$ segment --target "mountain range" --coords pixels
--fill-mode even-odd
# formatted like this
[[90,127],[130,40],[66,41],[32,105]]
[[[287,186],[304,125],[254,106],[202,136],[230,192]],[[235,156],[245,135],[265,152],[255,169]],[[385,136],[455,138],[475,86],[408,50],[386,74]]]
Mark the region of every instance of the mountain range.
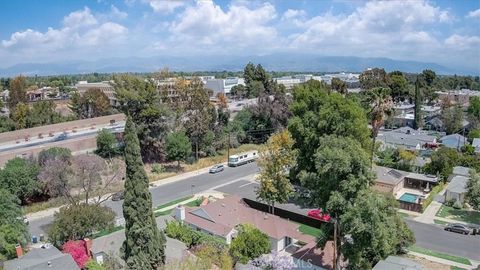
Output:
[[261,63],[267,70],[278,71],[317,72],[361,72],[367,68],[380,67],[388,71],[399,70],[405,72],[420,72],[425,69],[432,69],[438,74],[456,74],[469,75],[478,74],[478,70],[459,69],[447,67],[438,64],[413,61],[404,61],[385,58],[367,58],[347,56],[323,56],[307,54],[294,54],[278,53],[278,54],[247,56],[219,55],[210,55],[190,57],[167,56],[110,58],[91,61],[80,60],[76,61],[43,63],[26,63],[18,64],[5,68],[0,68],[0,77],[9,77],[21,74],[30,76],[35,75],[41,76],[46,75],[79,74],[97,72],[101,73],[118,72],[153,72],[165,67],[171,70],[188,72],[199,71],[241,71],[248,62]]

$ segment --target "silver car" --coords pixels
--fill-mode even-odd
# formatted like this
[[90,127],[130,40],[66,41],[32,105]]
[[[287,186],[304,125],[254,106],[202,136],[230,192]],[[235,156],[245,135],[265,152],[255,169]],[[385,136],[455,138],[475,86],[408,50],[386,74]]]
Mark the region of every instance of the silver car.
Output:
[[210,173],[214,174],[220,172],[224,170],[224,165],[220,164],[218,165],[216,165],[212,167],[209,171]]
[[470,234],[470,229],[465,225],[458,223],[451,223],[453,224],[448,224],[445,228],[446,231],[448,231],[460,233],[467,235]]

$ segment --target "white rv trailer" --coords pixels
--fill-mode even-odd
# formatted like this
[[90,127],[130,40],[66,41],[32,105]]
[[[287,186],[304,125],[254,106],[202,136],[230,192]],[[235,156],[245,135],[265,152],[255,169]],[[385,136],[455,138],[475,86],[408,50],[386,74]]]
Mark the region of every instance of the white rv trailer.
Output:
[[258,152],[256,151],[250,151],[248,152],[240,153],[236,155],[233,155],[229,156],[228,162],[228,166],[233,167],[234,167],[246,164],[252,162],[254,162],[258,157]]

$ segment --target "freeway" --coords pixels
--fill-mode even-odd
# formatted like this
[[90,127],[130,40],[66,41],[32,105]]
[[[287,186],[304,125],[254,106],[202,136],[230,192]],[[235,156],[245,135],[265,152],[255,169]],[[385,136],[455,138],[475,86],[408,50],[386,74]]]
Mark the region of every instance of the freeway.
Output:
[[[252,182],[252,175],[258,172],[258,168],[254,162],[246,165],[234,168],[225,168],[224,172],[213,175],[207,173],[199,174],[189,178],[151,188],[153,205],[154,207],[167,202],[199,192],[211,189],[225,193],[237,195],[248,198],[255,198],[255,193],[254,191],[258,184]],[[407,224],[414,233],[416,238],[416,245],[433,250],[464,257],[475,260],[480,260],[480,236],[467,236],[444,231],[442,227],[438,225],[432,225],[420,223],[406,218]],[[30,221],[30,231],[32,235],[38,235],[47,231],[48,226],[53,220],[53,216],[48,216],[43,218]],[[121,219],[123,215],[122,210],[122,205],[123,201],[109,201],[104,204],[113,209]],[[292,203],[286,204],[278,206],[288,210],[305,214],[308,209],[302,208]]]
[[[238,167],[232,168],[226,167],[223,172],[216,174],[209,174],[207,173],[199,174],[189,178],[151,188],[152,200],[153,207],[166,203],[179,198],[187,196],[193,193],[197,193],[218,187],[228,183],[244,179],[251,179],[253,174],[258,173],[258,168],[255,162]],[[53,216],[49,215],[39,219],[30,220],[29,229],[31,234],[37,236],[41,234],[45,235],[49,227],[53,220]],[[123,218],[122,207],[123,201],[108,201],[104,204],[113,209],[117,215],[117,218]]]

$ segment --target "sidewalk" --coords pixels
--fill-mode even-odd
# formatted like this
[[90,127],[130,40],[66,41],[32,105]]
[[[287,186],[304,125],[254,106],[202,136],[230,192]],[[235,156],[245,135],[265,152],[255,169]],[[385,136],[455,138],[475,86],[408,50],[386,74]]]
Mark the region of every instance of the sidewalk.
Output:
[[472,264],[473,265],[467,265],[449,260],[444,259],[415,252],[411,251],[409,251],[408,254],[415,255],[413,256],[424,258],[434,262],[436,262],[447,265],[459,267],[465,269],[472,270],[476,269],[476,267],[478,264],[478,262],[474,262],[470,260]]
[[438,219],[440,218],[436,217],[436,213],[438,212],[442,205],[442,204],[436,201],[432,201],[425,211],[424,210],[423,214],[413,220],[420,222],[430,224],[434,224],[434,219]]

